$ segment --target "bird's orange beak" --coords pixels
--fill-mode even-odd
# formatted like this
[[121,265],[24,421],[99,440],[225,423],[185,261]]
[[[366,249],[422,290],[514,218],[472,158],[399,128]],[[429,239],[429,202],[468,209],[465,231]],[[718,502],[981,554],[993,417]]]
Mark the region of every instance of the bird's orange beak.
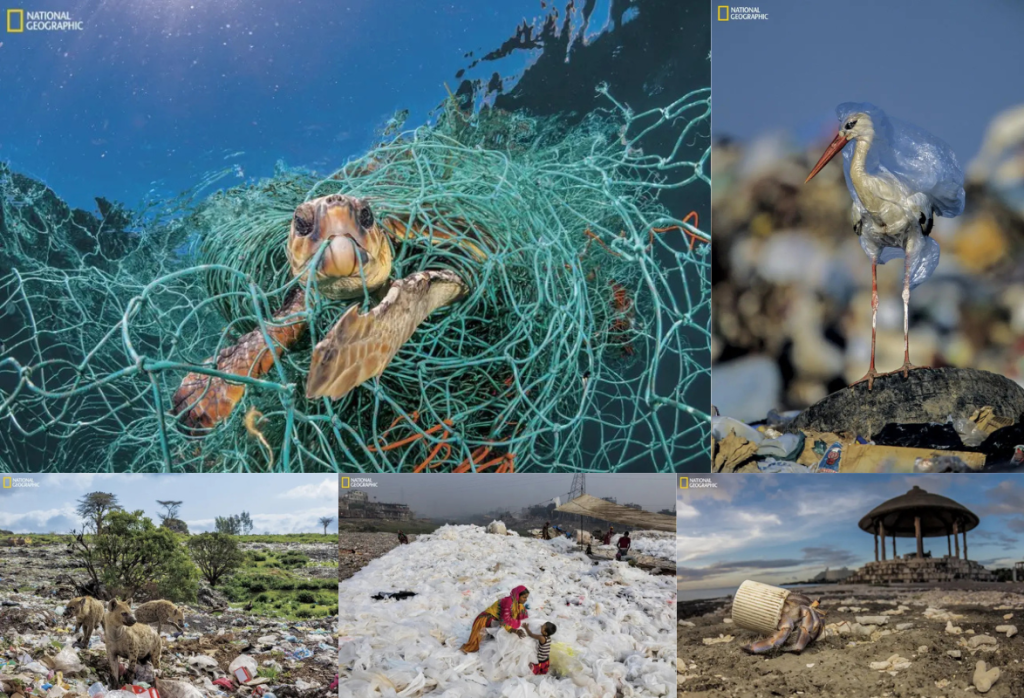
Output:
[[834,156],[842,150],[849,141],[838,133],[831,143],[827,148],[804,182],[809,182],[812,178],[822,170]]

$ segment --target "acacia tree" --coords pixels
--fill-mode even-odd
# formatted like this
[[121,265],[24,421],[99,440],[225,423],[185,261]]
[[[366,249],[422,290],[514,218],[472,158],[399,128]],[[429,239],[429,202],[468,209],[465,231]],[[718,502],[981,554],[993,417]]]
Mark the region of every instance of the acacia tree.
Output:
[[211,586],[215,586],[221,578],[238,568],[244,559],[237,542],[232,535],[220,532],[212,533],[208,532],[191,537],[187,543],[193,560],[206,580]]
[[179,509],[183,502],[183,501],[166,500],[166,501],[157,500],[158,504],[165,508],[166,511],[160,515],[161,521],[165,522],[169,519],[177,519],[177,514]]
[[327,533],[327,527],[334,521],[334,517],[328,517],[324,516],[319,519],[319,523],[324,529],[324,535],[328,534]]
[[101,533],[104,519],[110,512],[122,509],[115,495],[102,492],[92,492],[82,497],[78,502],[77,512],[82,518],[91,520],[97,534]]

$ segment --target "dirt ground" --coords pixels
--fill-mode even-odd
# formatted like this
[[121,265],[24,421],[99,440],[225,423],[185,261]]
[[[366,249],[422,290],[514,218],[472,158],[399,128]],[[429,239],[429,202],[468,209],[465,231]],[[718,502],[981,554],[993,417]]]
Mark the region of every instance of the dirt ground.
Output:
[[[359,570],[371,561],[388,553],[399,544],[396,533],[382,532],[371,533],[342,531],[339,535],[339,568],[338,572],[339,582],[351,577]],[[417,536],[409,534],[410,543],[415,540]]]
[[[828,630],[799,655],[781,650],[762,655],[749,655],[740,648],[759,636],[727,621],[731,613],[731,599],[678,603],[678,695],[705,698],[774,698],[782,696],[820,696],[830,698],[961,698],[980,695],[973,681],[979,660],[1001,671],[985,698],[1015,698],[1024,695],[1024,636],[995,631],[996,626],[1011,625],[1024,629],[1024,585],[953,583],[901,589],[843,585],[804,588],[800,591],[821,602]],[[857,617],[888,615],[889,620],[862,635],[857,627],[849,634],[835,634],[857,623]],[[886,668],[871,668],[871,664],[890,661]],[[734,639],[711,644],[705,641],[730,637]]]

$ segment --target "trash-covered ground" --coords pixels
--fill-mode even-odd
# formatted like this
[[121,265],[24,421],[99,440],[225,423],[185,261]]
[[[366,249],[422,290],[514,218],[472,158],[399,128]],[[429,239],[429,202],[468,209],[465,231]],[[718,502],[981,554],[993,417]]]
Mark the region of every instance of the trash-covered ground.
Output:
[[[339,609],[341,698],[443,696],[451,698],[613,698],[617,696],[664,696],[672,694],[675,656],[675,580],[669,576],[655,576],[622,562],[593,562],[563,538],[547,541],[510,535],[491,534],[476,526],[445,526],[375,560],[340,585]],[[476,616],[520,583],[530,589],[529,610],[531,623],[548,619],[558,627],[553,639],[552,666],[561,668],[562,675],[533,676],[528,664],[536,659],[537,642],[492,627],[476,654],[461,653]],[[402,591],[415,592],[415,597],[374,601],[372,595]]]
[[[178,604],[183,610],[186,624],[184,634],[164,625],[160,678],[153,677],[148,664],[142,665],[133,684],[144,687],[156,685],[162,698],[227,698],[231,696],[266,698],[313,698],[335,694],[332,687],[337,673],[334,640],[337,620],[333,617],[293,621],[256,616],[230,605],[224,596],[203,584],[196,604]],[[72,648],[74,619],[63,617],[66,602],[77,595],[69,575],[73,572],[64,544],[0,548],[0,675],[1,691],[9,696],[58,698],[83,696],[119,698],[109,668],[101,629],[96,630],[87,649]],[[335,554],[334,546],[262,543],[242,546],[271,551],[300,551],[314,561],[325,561]],[[334,574],[334,567],[309,567],[297,571],[314,578]],[[239,665],[248,668],[253,679],[241,685],[230,676]]]
[[[810,183],[803,182],[824,148],[824,142],[801,142],[787,135],[769,134],[749,142],[719,140],[713,147],[712,202],[714,225],[712,305],[713,403],[722,415],[748,424],[772,419],[772,414],[806,409],[863,377],[868,369],[871,345],[871,265],[848,221],[851,201],[840,166],[828,166]],[[1024,385],[1024,231],[1023,106],[994,117],[978,158],[963,163],[967,176],[965,213],[955,219],[937,218],[931,236],[941,246],[941,261],[935,274],[910,294],[910,359],[917,366],[976,368]],[[903,365],[902,264],[897,260],[878,267],[878,294],[876,369],[883,374]],[[785,446],[777,444],[755,462],[735,451],[719,469],[775,469],[771,457],[784,463],[798,461],[778,454]],[[900,465],[909,470],[924,454],[902,454]],[[919,447],[928,451],[949,449],[942,441],[926,441]],[[939,420],[921,420],[919,428],[934,422],[955,427],[944,413]],[[826,143],[835,132],[831,122],[818,135]],[[1000,409],[1003,405],[982,401],[973,407]],[[828,441],[817,455],[816,466],[834,442]],[[1006,463],[1004,451],[986,461]],[[880,443],[873,432],[854,435]],[[935,393],[921,392],[916,401],[924,402]],[[887,380],[902,383],[902,374]]]
[[840,390],[803,411],[784,414],[772,412],[766,420],[750,425],[723,414],[713,417],[713,455],[716,472],[943,472],[1002,471],[1024,469],[1024,389],[1005,377],[971,369],[946,368],[914,370],[908,377],[890,376],[879,378],[871,391],[864,384]]
[[[339,565],[338,576],[339,582],[349,578],[371,561],[387,553],[399,544],[397,534],[386,532],[377,532],[373,533],[342,531],[339,535]],[[411,543],[417,536],[410,534],[409,539]]]
[[774,698],[778,696],[841,696],[845,698],[964,698],[981,694],[994,698],[1013,698],[1024,694],[1024,639],[1018,631],[1024,627],[1024,585],[954,583],[945,585],[902,589],[847,585],[833,585],[799,589],[813,599],[820,598],[827,629],[800,654],[778,651],[762,655],[749,655],[739,647],[759,638],[755,633],[739,628],[731,622],[731,598],[679,603],[677,680],[678,695],[699,698]]

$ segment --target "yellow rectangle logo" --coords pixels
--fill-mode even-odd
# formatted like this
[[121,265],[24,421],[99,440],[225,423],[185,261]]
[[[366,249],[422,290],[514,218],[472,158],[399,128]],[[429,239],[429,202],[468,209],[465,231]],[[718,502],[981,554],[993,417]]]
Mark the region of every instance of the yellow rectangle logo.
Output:
[[[6,17],[6,29],[8,33],[22,33],[24,30],[24,9],[8,9]],[[12,20],[12,19],[16,17],[18,20],[16,29]]]
[[728,6],[718,6],[717,9],[718,16],[717,17],[718,21],[729,21],[730,7]]
[[12,477],[8,476],[3,476],[3,488],[8,489],[12,488]]
[[688,477],[679,477],[679,489],[688,489],[689,486]]
[[341,484],[340,485],[341,488],[344,489],[350,488],[350,484],[351,480],[349,476],[342,476],[340,479]]

